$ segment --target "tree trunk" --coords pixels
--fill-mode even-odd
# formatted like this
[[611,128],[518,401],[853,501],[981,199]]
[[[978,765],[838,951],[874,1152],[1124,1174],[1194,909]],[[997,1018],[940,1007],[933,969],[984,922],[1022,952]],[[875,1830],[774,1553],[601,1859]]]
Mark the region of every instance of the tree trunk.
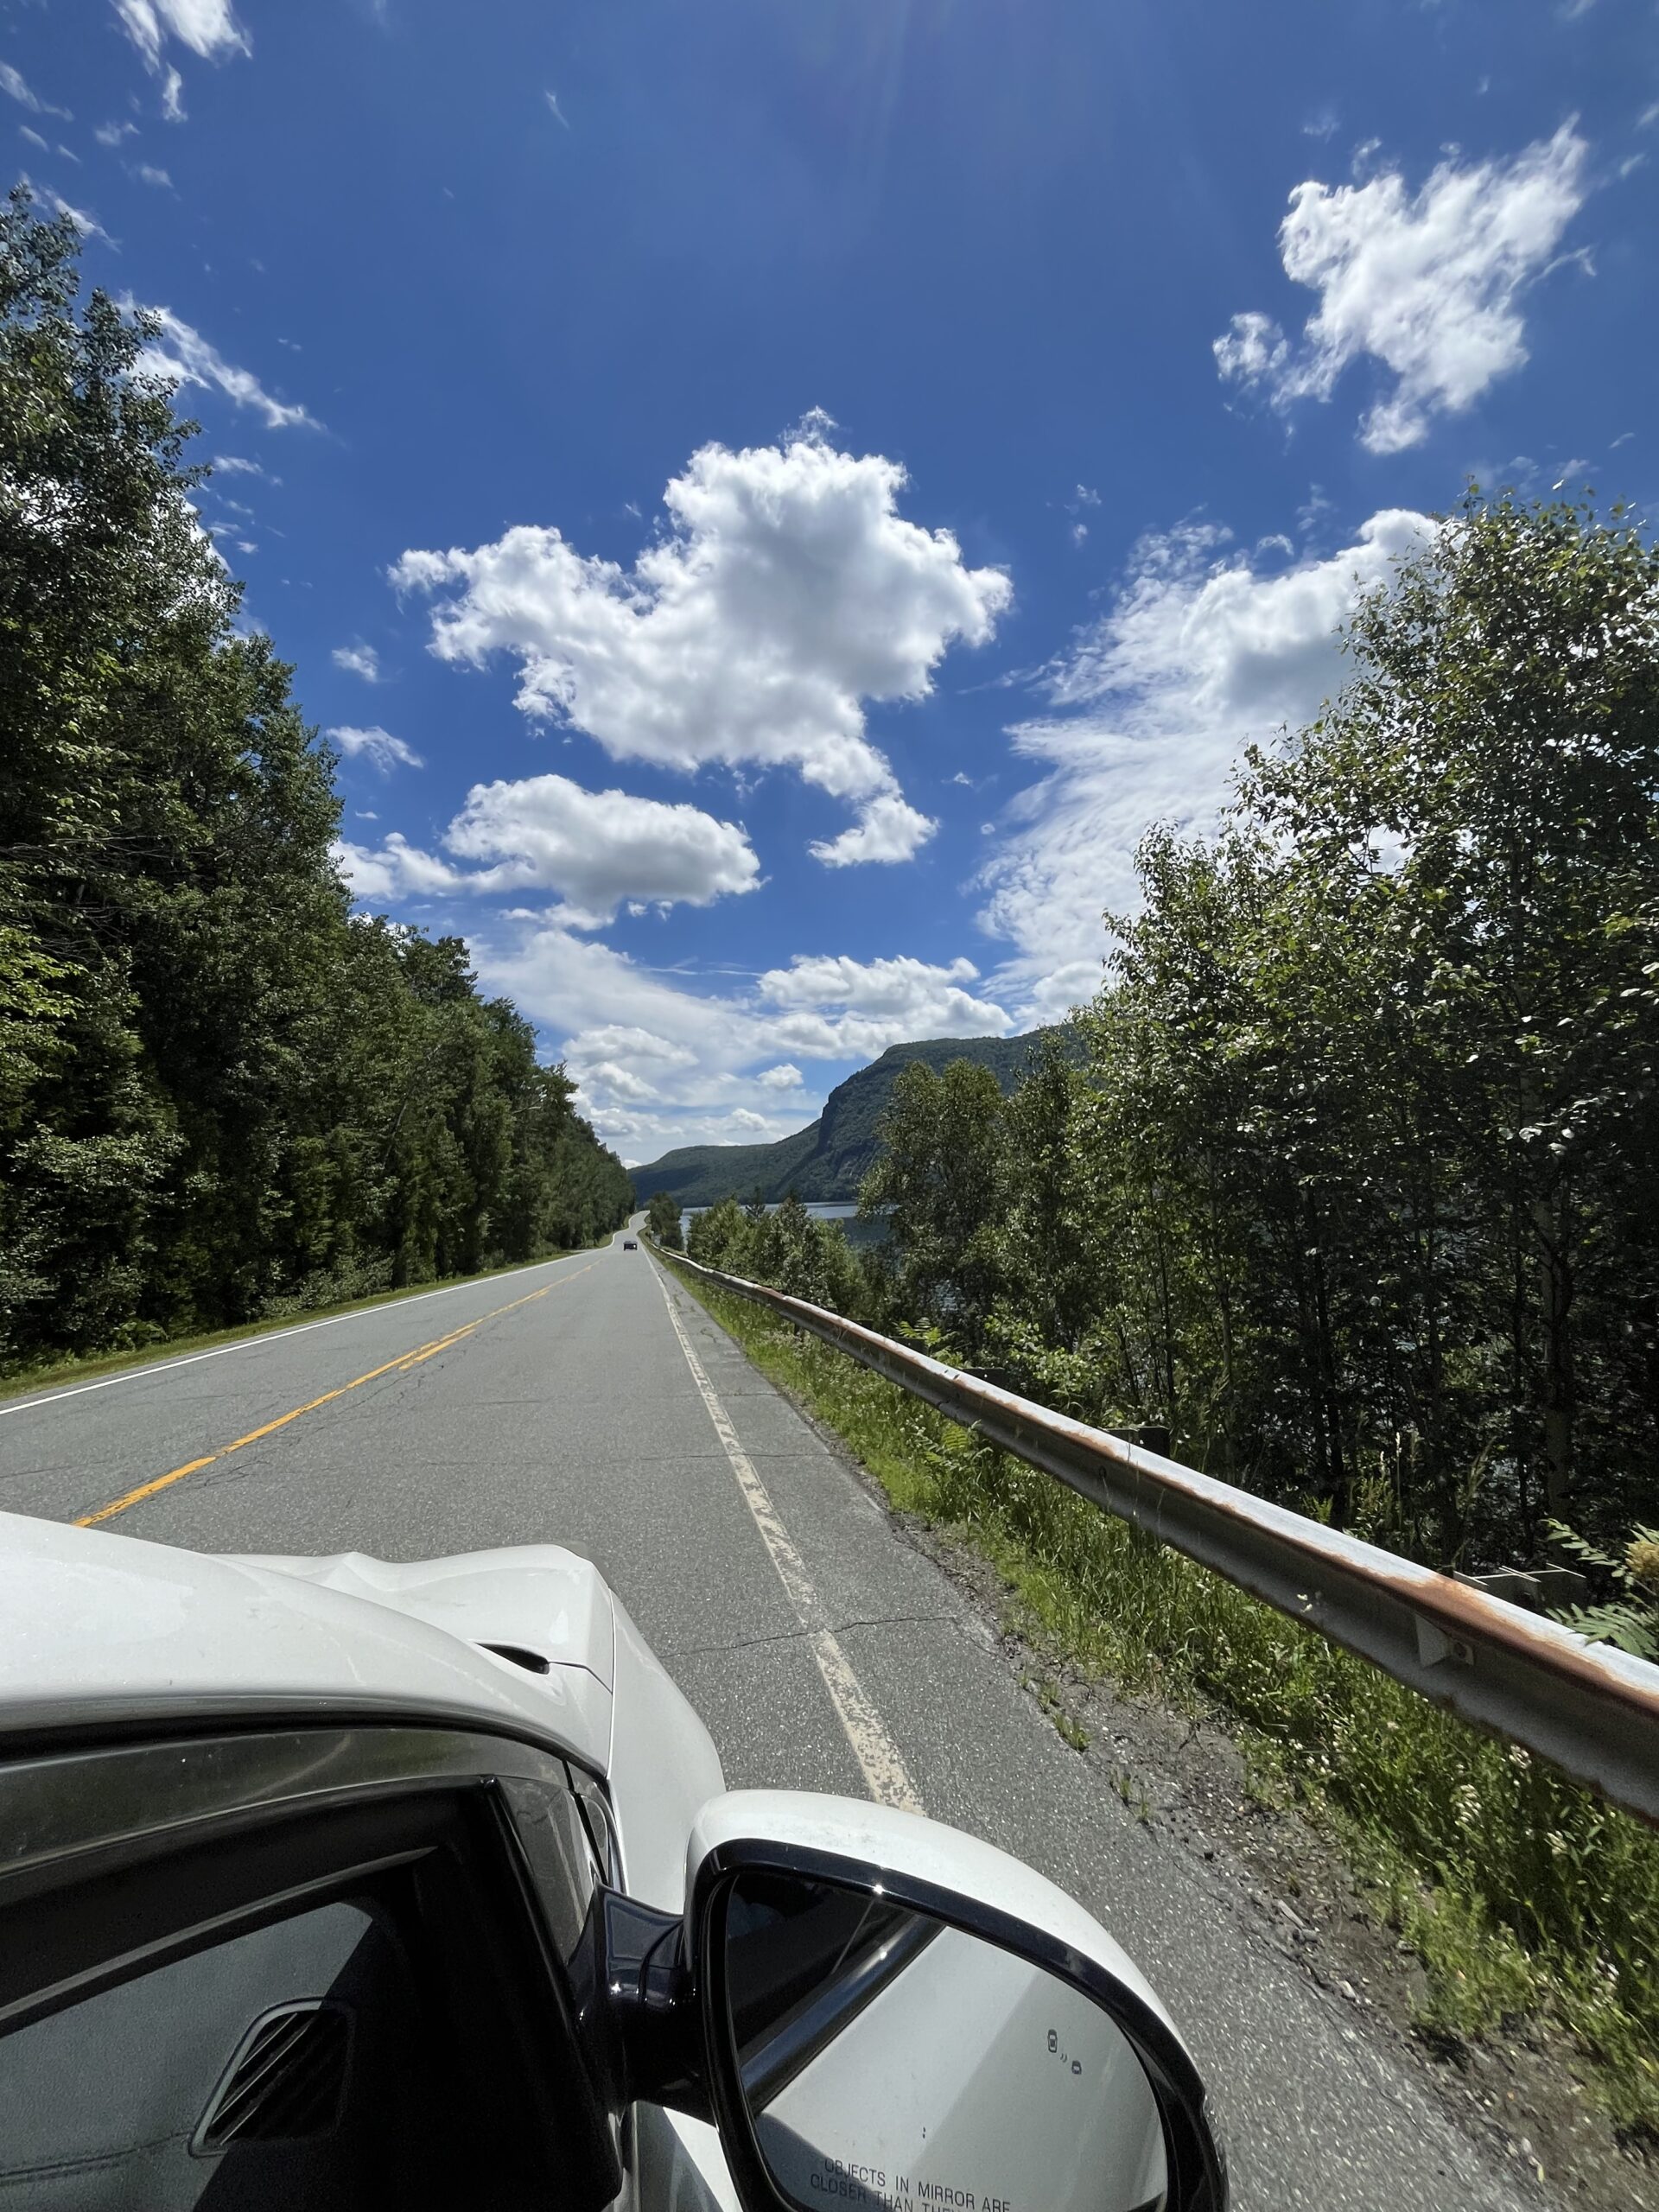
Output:
[[1574,1381],[1570,1313],[1574,1287],[1568,1259],[1567,1205],[1563,1198],[1554,1209],[1547,1198],[1538,1198],[1531,1203],[1532,1223],[1539,1243],[1540,1314],[1543,1342],[1541,1421],[1546,1499],[1551,1516],[1565,1519],[1572,1484],[1573,1448]]

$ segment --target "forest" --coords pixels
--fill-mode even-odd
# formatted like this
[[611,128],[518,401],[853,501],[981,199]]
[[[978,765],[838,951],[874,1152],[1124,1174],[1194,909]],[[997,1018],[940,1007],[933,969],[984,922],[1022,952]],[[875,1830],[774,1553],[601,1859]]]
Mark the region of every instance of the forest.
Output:
[[579,1245],[620,1224],[632,1200],[626,1172],[574,1110],[563,1071],[539,1064],[533,1032],[507,1001],[481,995],[461,943],[355,915],[331,854],[340,815],[333,756],[302,718],[271,641],[240,621],[241,595],[193,509],[188,423],[141,360],[148,324],[97,291],[81,304],[73,223],[39,219],[21,188],[0,215],[0,1370],[236,1325]]
[[798,1208],[765,1217],[728,1205],[695,1221],[690,1254],[925,1339],[1027,1394],[1104,1427],[1166,1431],[1175,1457],[1436,1566],[1465,1567],[1575,1557],[1566,1528],[1604,1549],[1610,1602],[1658,1592],[1659,1226],[1659,560],[1630,517],[1473,493],[1415,559],[1358,608],[1346,632],[1346,682],[1318,721],[1244,759],[1219,833],[1192,838],[1154,826],[1141,846],[1136,910],[1108,918],[1102,988],[1076,1016],[1077,1054],[1047,1043],[1012,1097],[968,1063],[900,1075],[862,1204],[889,1224],[886,1248],[858,1256]]

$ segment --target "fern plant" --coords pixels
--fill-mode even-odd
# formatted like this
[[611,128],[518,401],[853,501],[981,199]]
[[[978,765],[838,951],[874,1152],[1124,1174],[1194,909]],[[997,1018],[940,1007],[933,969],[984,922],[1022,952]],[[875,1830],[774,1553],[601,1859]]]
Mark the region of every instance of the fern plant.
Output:
[[1593,1641],[1608,1642],[1639,1658],[1659,1661],[1659,1529],[1637,1523],[1619,1557],[1604,1552],[1561,1522],[1548,1523],[1551,1543],[1595,1572],[1599,1579],[1611,1586],[1611,1594],[1596,1605],[1554,1610],[1551,1617]]

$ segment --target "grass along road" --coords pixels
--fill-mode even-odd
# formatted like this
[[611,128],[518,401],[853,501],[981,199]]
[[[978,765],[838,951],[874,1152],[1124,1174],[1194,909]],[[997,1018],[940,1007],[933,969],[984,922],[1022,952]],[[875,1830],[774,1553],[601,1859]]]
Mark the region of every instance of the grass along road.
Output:
[[1659,1837],[1517,1750],[1493,1742],[1212,1574],[1089,1505],[1048,1477],[996,1452],[880,1376],[747,1301],[718,1293],[683,1270],[680,1278],[757,1363],[848,1444],[895,1506],[969,1541],[1012,1588],[1021,1628],[1080,1672],[1221,1722],[1243,1754],[1251,1790],[1267,1805],[1294,1808],[1341,1849],[1368,1915],[1421,1961],[1414,2024],[1435,2047],[1452,2056],[1481,2037],[1554,2036],[1571,2067],[1562,2128],[1586,2097],[1636,2143],[1659,2139]]

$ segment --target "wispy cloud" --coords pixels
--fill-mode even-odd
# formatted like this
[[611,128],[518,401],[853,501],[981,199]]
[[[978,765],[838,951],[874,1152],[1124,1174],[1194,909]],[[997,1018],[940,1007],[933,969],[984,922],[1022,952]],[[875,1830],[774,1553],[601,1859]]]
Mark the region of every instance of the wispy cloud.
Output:
[[550,111],[556,121],[568,131],[570,128],[569,124],[561,107],[556,93],[550,88],[544,91],[544,99]]
[[[149,372],[184,385],[219,391],[238,406],[255,410],[270,429],[322,427],[302,404],[283,403],[267,392],[252,372],[226,362],[207,340],[165,306],[143,308],[158,324],[158,337],[145,348],[141,361]],[[137,309],[130,296],[124,303],[130,312]]]
[[159,69],[164,44],[171,37],[203,59],[219,60],[251,53],[251,41],[238,21],[230,0],[111,0],[117,16],[151,70]]
[[64,120],[73,120],[70,111],[41,99],[28,84],[19,71],[10,64],[0,62],[0,90],[32,112],[56,117]]
[[406,741],[376,725],[365,728],[338,726],[325,730],[325,735],[338,747],[343,757],[364,759],[385,775],[396,765],[418,768],[423,766],[423,759]]

